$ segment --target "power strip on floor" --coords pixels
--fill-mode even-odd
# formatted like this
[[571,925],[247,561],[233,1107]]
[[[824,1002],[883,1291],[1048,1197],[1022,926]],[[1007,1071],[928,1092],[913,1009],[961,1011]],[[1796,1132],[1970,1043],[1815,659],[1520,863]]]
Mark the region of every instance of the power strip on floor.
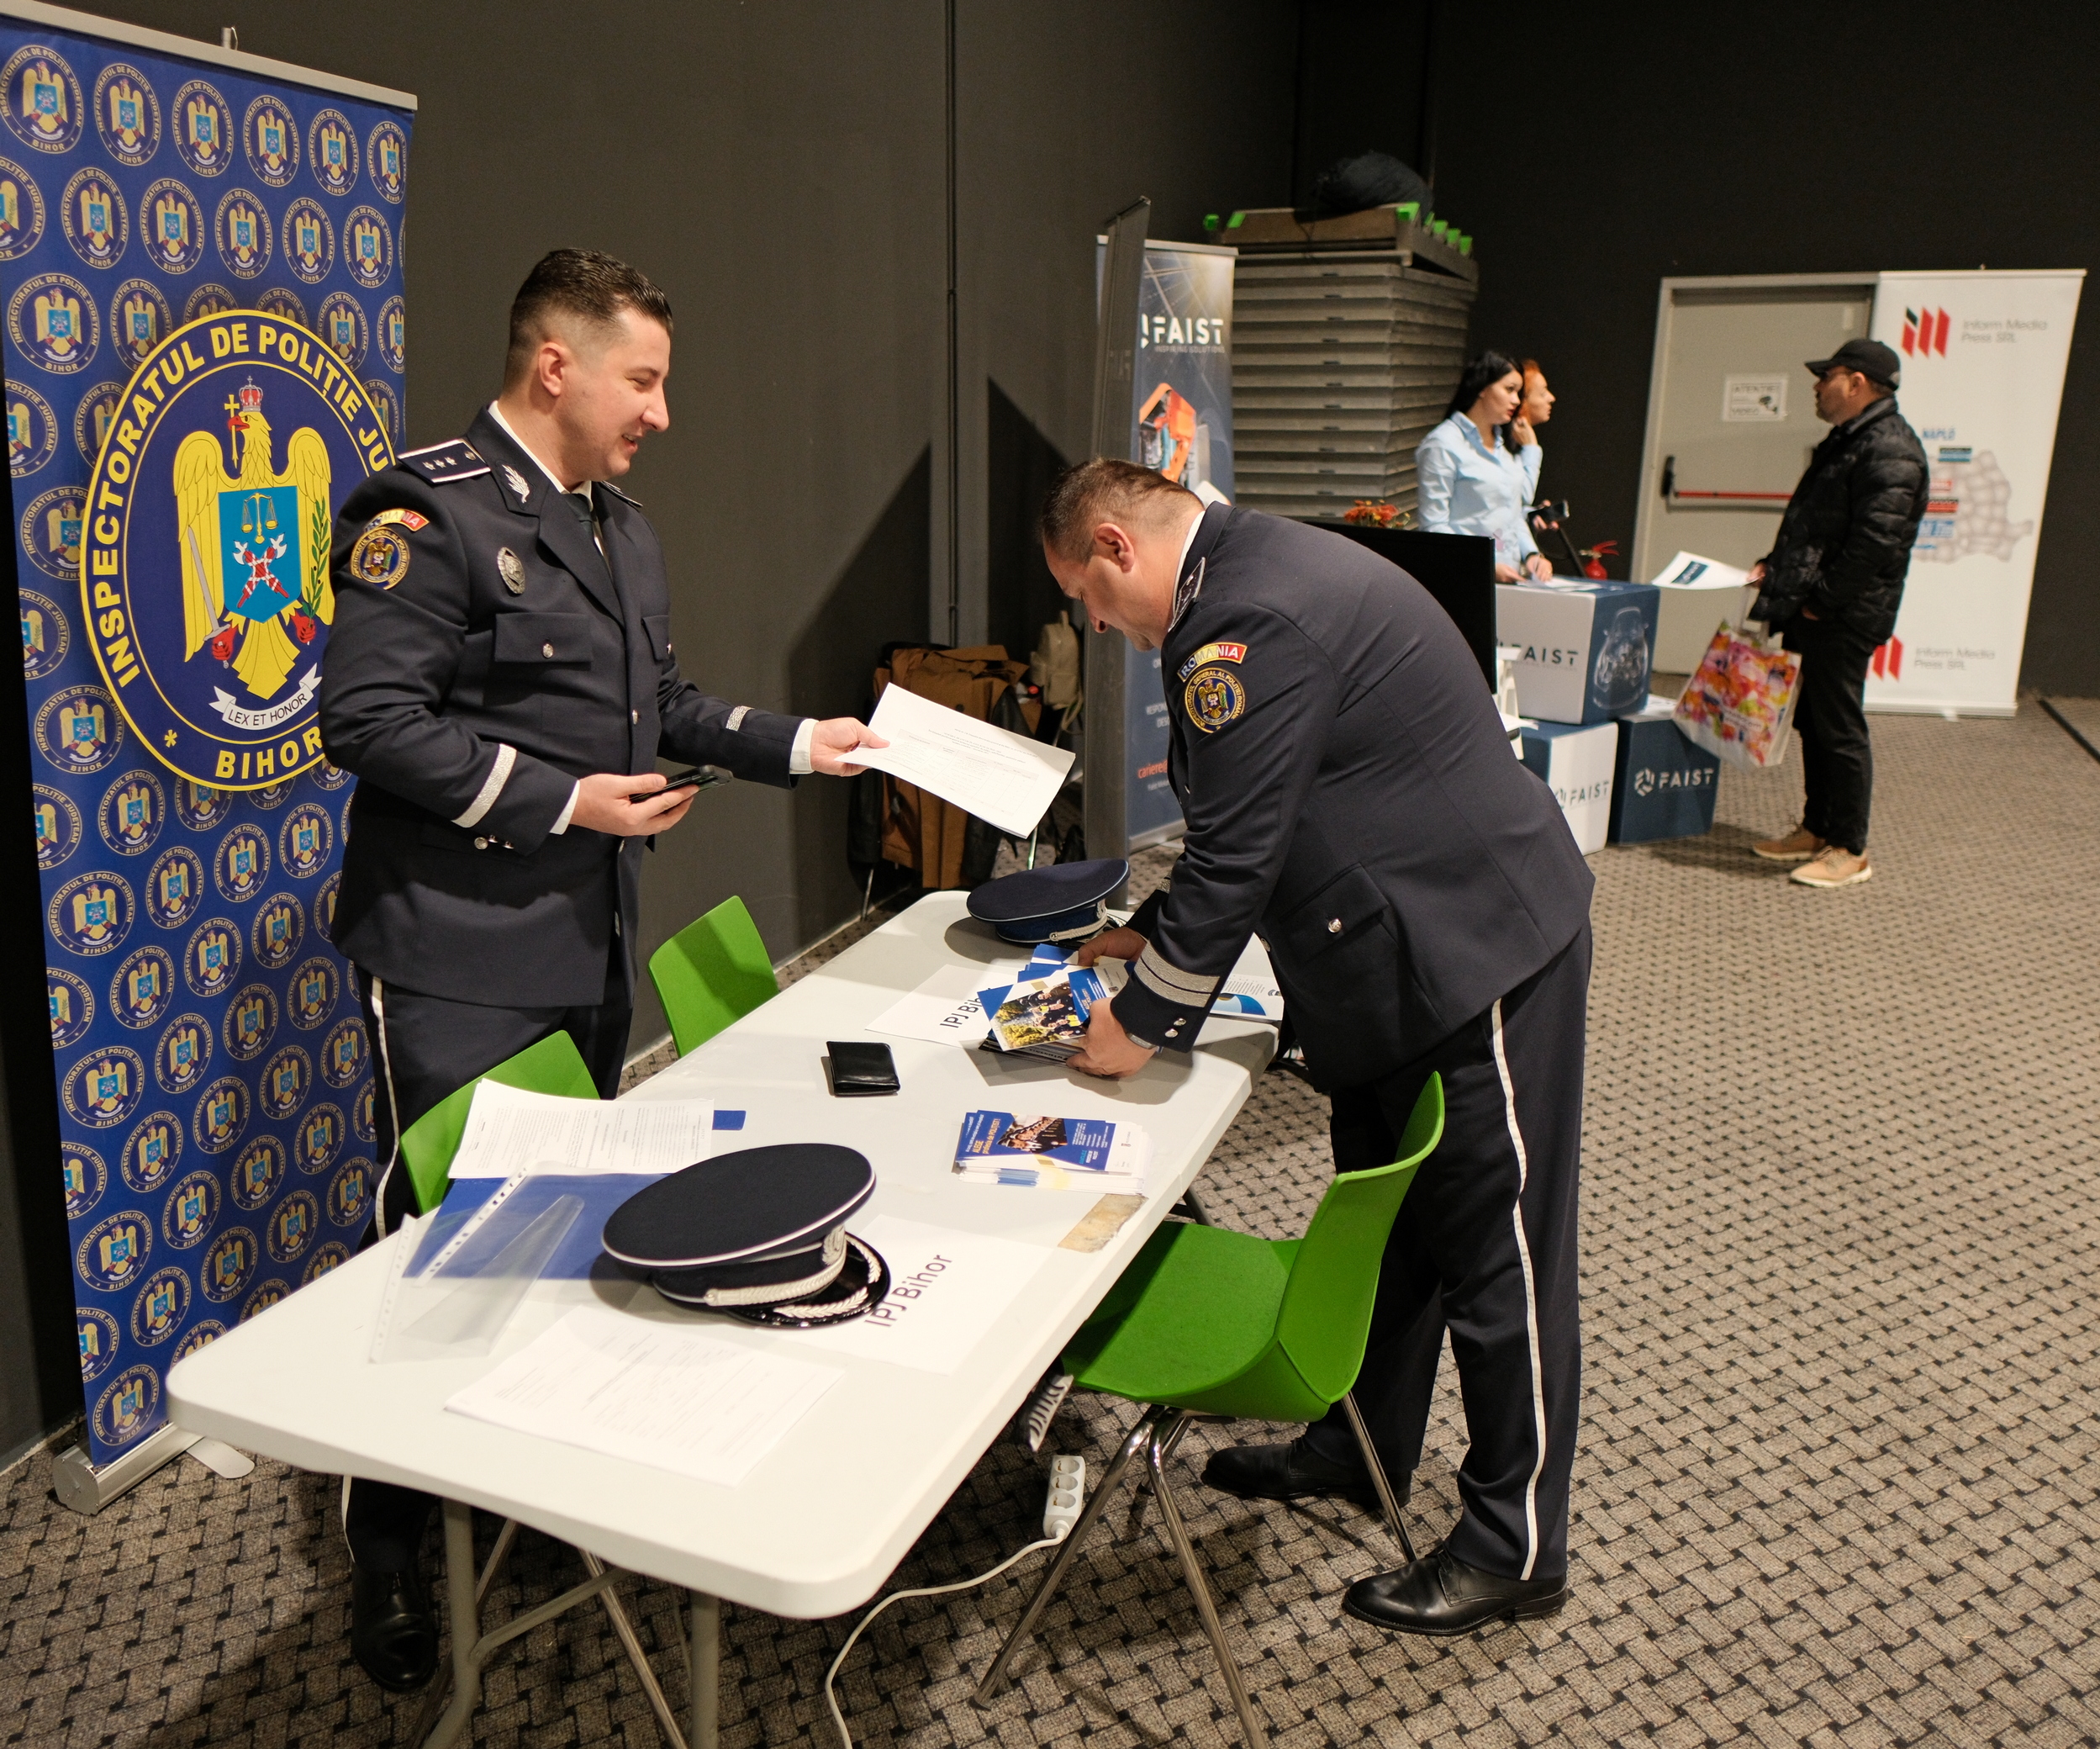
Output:
[[1086,1466],[1084,1457],[1060,1454],[1053,1459],[1048,1493],[1043,1519],[1043,1535],[1059,1541],[1070,1534],[1083,1511]]

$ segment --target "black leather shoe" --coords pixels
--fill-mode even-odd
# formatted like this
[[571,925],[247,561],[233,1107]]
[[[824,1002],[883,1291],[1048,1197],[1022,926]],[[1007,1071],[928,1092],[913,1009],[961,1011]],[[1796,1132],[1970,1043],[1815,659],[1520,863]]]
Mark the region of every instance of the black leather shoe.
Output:
[[428,1598],[416,1572],[371,1571],[352,1565],[352,1650],[358,1663],[382,1687],[401,1694],[424,1688],[435,1673],[438,1657],[439,1630]]
[[1465,1563],[1441,1546],[1406,1567],[1358,1581],[1345,1593],[1345,1612],[1360,1620],[1396,1631],[1437,1636],[1455,1636],[1492,1624],[1554,1614],[1564,1606],[1569,1591],[1565,1575],[1528,1580],[1505,1578]]
[[[1338,1495],[1376,1513],[1381,1509],[1375,1487],[1361,1464],[1338,1465],[1313,1451],[1301,1440],[1286,1443],[1234,1446],[1211,1454],[1201,1478],[1206,1485],[1242,1498],[1287,1501],[1308,1495]],[[1397,1503],[1404,1507],[1409,1498],[1411,1477],[1388,1475]]]

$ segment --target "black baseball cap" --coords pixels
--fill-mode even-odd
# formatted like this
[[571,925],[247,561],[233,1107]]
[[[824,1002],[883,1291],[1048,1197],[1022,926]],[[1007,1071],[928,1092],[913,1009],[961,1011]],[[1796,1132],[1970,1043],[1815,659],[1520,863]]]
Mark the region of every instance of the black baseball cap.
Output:
[[1829,358],[1807,362],[1807,367],[1819,377],[1837,366],[1862,373],[1874,382],[1892,388],[1900,383],[1901,362],[1896,351],[1884,343],[1869,339],[1855,339],[1846,341]]

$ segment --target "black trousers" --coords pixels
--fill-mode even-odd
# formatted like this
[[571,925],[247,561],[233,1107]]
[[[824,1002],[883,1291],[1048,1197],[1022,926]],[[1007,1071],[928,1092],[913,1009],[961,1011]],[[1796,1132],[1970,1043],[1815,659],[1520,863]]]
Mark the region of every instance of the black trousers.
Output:
[[[376,1155],[385,1164],[368,1242],[382,1238],[418,1209],[407,1168],[397,1158],[396,1137],[452,1092],[518,1052],[561,1030],[570,1033],[604,1098],[616,1095],[631,1020],[633,995],[615,964],[608,978],[605,1001],[594,1007],[504,1009],[453,1001],[400,988],[359,971],[356,980],[376,1065]],[[344,1524],[354,1562],[374,1571],[404,1571],[412,1567],[436,1497],[393,1484],[354,1479],[348,1491]]]
[[1866,848],[1872,788],[1872,756],[1863,694],[1874,642],[1839,623],[1798,615],[1784,628],[1784,647],[1802,657],[1794,723],[1801,742],[1805,793],[1802,824],[1817,837],[1857,855]]
[[[1384,1258],[1364,1362],[1353,1394],[1388,1473],[1411,1472],[1419,1459],[1444,1328],[1449,1328],[1470,1441],[1458,1480],[1464,1512],[1448,1543],[1459,1559],[1506,1577],[1554,1577],[1566,1572],[1570,1478],[1580,1410],[1577,1212],[1591,935],[1587,927],[1554,959],[1422,1059],[1382,1081],[1332,1095],[1332,1134],[1338,1171],[1390,1163],[1416,1099],[1432,1070],[1442,1075],[1447,1110],[1443,1139],[1418,1171],[1400,1211]],[[1307,1429],[1307,1442],[1323,1456],[1347,1464],[1358,1456],[1346,1416],[1338,1410]]]

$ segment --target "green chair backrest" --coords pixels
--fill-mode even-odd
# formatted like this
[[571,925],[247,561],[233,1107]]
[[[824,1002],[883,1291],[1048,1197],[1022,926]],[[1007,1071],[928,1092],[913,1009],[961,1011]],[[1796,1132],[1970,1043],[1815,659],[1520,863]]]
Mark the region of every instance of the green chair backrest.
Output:
[[1319,1205],[1294,1257],[1277,1318],[1277,1340],[1306,1383],[1328,1402],[1337,1401],[1352,1387],[1364,1354],[1380,1268],[1395,1218],[1416,1171],[1440,1141],[1445,1117],[1441,1077],[1433,1073],[1418,1097],[1400,1143],[1398,1160],[1389,1166],[1338,1175]]
[[429,1213],[442,1202],[449,1183],[450,1167],[462,1138],[476,1086],[483,1079],[527,1091],[566,1097],[596,1099],[599,1092],[582,1056],[567,1033],[561,1030],[519,1053],[458,1089],[409,1126],[400,1139],[401,1157],[409,1170],[420,1212]]
[[761,936],[741,899],[731,896],[691,923],[657,949],[649,961],[649,970],[668,1020],[679,1055],[685,1055],[779,992],[778,982]]

